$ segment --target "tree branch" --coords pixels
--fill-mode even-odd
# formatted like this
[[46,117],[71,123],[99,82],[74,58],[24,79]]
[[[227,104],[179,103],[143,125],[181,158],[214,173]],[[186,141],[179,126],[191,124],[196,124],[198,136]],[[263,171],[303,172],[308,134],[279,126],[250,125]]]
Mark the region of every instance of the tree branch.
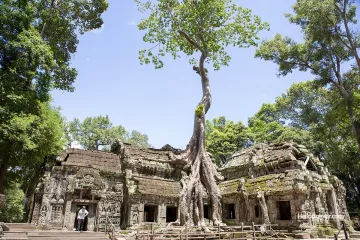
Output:
[[344,0],[344,6],[342,11],[336,2],[335,1],[335,6],[338,10],[343,16],[344,24],[346,32],[346,36],[348,40],[351,47],[351,51],[352,51],[356,60],[359,70],[360,72],[360,58],[357,52],[356,46],[355,45],[352,39],[352,38],[348,24],[348,21],[346,15],[346,6],[348,2],[348,0]]
[[204,53],[203,50],[199,44],[194,40],[190,37],[189,38],[188,34],[181,30],[178,30],[178,32],[181,36],[185,37],[186,40],[196,48],[203,53]]

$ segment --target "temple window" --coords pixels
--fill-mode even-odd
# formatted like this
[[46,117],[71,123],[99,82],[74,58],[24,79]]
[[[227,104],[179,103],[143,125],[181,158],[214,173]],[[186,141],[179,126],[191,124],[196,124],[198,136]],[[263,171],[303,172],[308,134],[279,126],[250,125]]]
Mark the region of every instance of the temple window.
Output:
[[291,220],[291,210],[290,201],[278,201],[277,204],[277,208],[278,212],[277,217],[278,220]]
[[61,205],[52,205],[51,212],[51,222],[60,222],[61,220],[61,219],[63,212],[63,206]]
[[225,204],[226,212],[227,213],[226,218],[229,219],[234,219],[236,218],[235,213],[235,204],[231,203],[233,204]]

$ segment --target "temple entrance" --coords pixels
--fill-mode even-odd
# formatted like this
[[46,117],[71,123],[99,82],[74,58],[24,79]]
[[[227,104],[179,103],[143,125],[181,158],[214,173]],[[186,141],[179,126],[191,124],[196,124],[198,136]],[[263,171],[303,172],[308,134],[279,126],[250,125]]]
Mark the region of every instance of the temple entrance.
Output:
[[211,206],[209,205],[203,205],[204,214],[204,218],[207,219],[211,219],[211,213],[212,215]]
[[280,220],[291,220],[291,210],[290,201],[279,201],[277,202],[278,214],[277,219]]
[[166,221],[167,223],[171,222],[175,222],[177,219],[177,207],[173,207],[169,206],[166,209]]
[[[89,207],[88,205],[77,205],[76,208],[76,213],[74,221],[74,228],[77,229],[78,229],[78,222],[77,218],[78,216],[78,212],[83,208],[81,207],[85,206],[86,209],[89,213]],[[88,216],[86,216],[84,220],[82,231],[88,231]]]
[[146,205],[144,207],[144,222],[156,222],[157,208],[156,206]]

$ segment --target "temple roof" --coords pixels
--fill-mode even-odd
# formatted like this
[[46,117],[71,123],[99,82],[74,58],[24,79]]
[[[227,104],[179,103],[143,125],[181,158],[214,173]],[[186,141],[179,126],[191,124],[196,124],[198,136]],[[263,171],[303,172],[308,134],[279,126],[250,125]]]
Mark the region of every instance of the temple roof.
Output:
[[315,169],[317,165],[322,166],[324,165],[308,151],[305,146],[293,143],[283,142],[285,143],[269,144],[259,144],[235,153],[230,157],[228,159],[227,163],[222,166],[221,170],[228,169],[234,167],[247,165],[250,164],[256,166],[261,164],[274,162],[274,163],[286,161],[298,160],[306,162],[307,160],[307,164],[312,164]]
[[178,181],[161,180],[149,178],[138,177],[134,177],[134,178],[138,184],[138,193],[142,194],[153,195],[171,197],[179,197],[181,190],[180,182]]
[[58,159],[62,166],[71,166],[90,167],[101,170],[114,172],[115,171],[119,172],[121,169],[119,156],[115,154],[101,151],[91,150],[85,150],[79,149],[69,148],[65,150],[67,151],[62,152]]

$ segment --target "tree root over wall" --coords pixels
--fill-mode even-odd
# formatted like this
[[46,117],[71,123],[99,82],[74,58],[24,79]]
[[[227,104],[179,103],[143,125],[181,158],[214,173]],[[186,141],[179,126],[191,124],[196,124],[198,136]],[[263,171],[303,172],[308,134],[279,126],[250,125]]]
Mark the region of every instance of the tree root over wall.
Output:
[[185,150],[178,154],[170,153],[171,160],[176,164],[181,164],[186,175],[181,179],[182,189],[179,200],[179,220],[181,225],[197,226],[205,228],[203,204],[203,199],[206,193],[202,190],[205,188],[211,203],[212,210],[212,214],[211,218],[215,226],[221,224],[221,208],[220,201],[221,197],[217,182],[217,181],[222,180],[222,176],[218,173],[216,168],[212,161],[210,154],[206,151],[205,142],[205,115],[210,107],[211,103],[211,96],[209,82],[207,75],[204,68],[204,62],[207,56],[203,54],[201,55],[199,67],[194,67],[194,69],[201,77],[203,96],[195,111],[193,134]]

